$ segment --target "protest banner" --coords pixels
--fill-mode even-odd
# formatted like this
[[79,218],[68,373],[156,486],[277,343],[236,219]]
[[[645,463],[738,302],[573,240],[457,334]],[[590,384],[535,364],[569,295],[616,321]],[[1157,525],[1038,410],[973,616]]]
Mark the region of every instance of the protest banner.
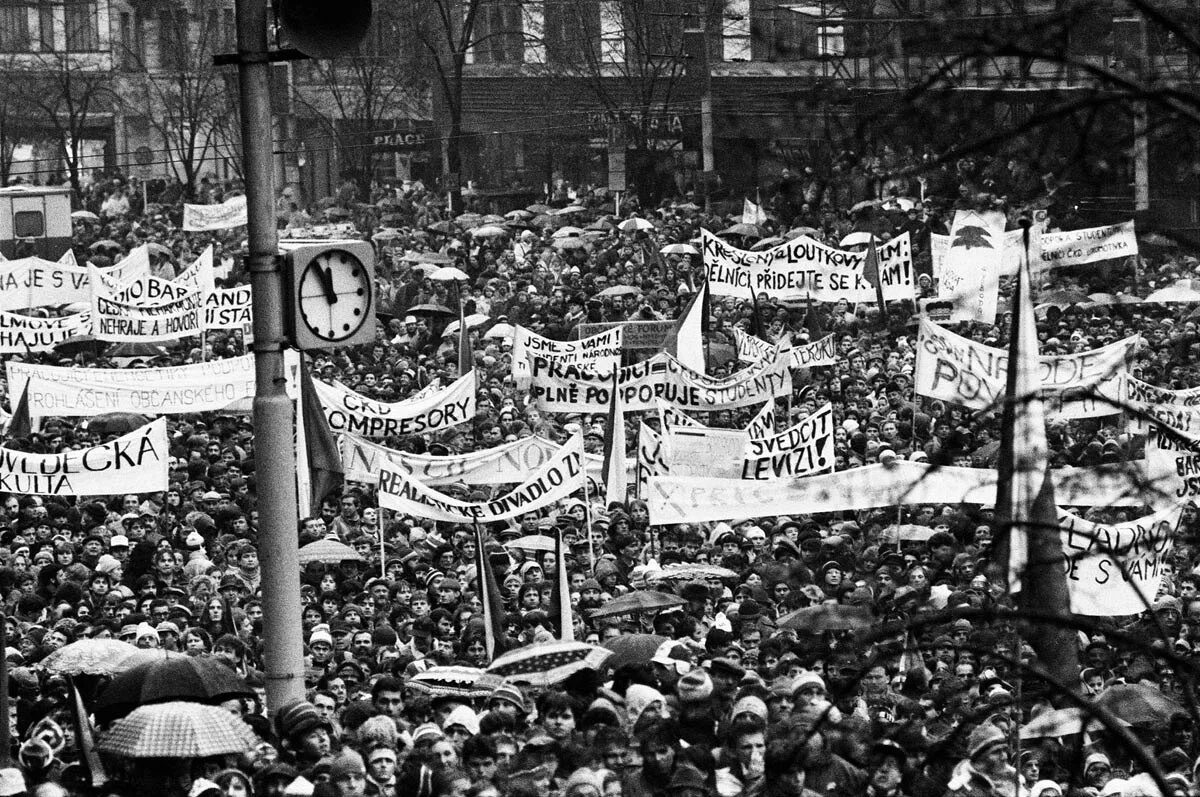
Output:
[[314,385],[332,432],[348,432],[369,438],[393,437],[437,431],[468,421],[475,415],[476,401],[475,372],[472,370],[441,391],[417,398],[393,403],[381,402],[362,395],[337,382],[330,384],[314,379]]
[[44,318],[0,311],[0,354],[25,354],[33,352],[46,352],[74,337],[89,334],[91,330],[91,315],[89,310],[64,316]]
[[[806,344],[793,343],[782,351],[782,356],[790,356],[791,362],[789,367],[798,368],[834,365],[838,360],[837,343],[832,333],[814,342]],[[738,360],[744,362],[754,362],[771,355],[774,350],[774,345],[734,327],[733,331],[736,347]]]
[[740,471],[740,478],[764,480],[805,476],[832,469],[834,463],[833,418],[832,403],[827,403],[780,434],[763,437],[751,437],[746,441]]
[[609,330],[618,328],[622,330],[624,351],[650,350],[658,351],[663,348],[669,334],[673,331],[675,323],[672,319],[665,321],[628,321],[579,324],[576,328],[576,334],[581,338],[596,335]]
[[651,477],[669,475],[669,468],[663,443],[663,436],[649,426],[644,421],[639,423],[635,477],[636,495],[643,500],[648,495],[648,484]]
[[214,290],[214,268],[213,264],[214,256],[213,247],[209,244],[191,265],[175,277],[171,282],[174,286],[196,291],[200,291],[206,296]]
[[623,341],[623,328],[618,327],[572,341],[558,341],[549,339],[519,325],[514,330],[512,357],[512,374],[519,384],[525,384],[530,376],[529,359],[538,356],[564,364],[584,365],[601,370],[610,370],[620,365]]
[[1169,564],[1174,533],[1181,518],[1184,502],[1178,503],[1147,517],[1115,524],[1099,524],[1088,521],[1060,508],[1058,518],[1063,548],[1067,563],[1067,583],[1072,614],[1088,616],[1113,616],[1136,615],[1148,611],[1158,595],[1163,575],[1163,564]]
[[100,340],[115,342],[151,342],[177,339],[183,337],[198,335],[203,331],[204,311],[204,294],[200,291],[179,286],[152,276],[139,277],[122,285],[114,292],[111,286],[103,284],[95,267],[89,267],[93,277],[92,306],[93,335]]
[[167,490],[169,450],[165,419],[158,419],[120,437],[92,447],[55,454],[35,454],[0,447],[0,493],[77,496],[108,495],[127,492],[148,493]]
[[751,419],[744,431],[748,438],[758,438],[767,437],[775,434],[775,405],[773,400],[765,403],[758,413]]
[[[656,398],[682,409],[711,411],[753,405],[791,392],[791,376],[786,357],[778,357],[757,362],[728,377],[716,378],[693,371],[668,354],[662,353],[646,361],[617,369],[617,384],[625,412],[654,410]],[[530,397],[537,407],[544,411],[577,413],[607,411],[612,386],[612,373],[573,365],[564,365],[536,355],[531,362]]]
[[240,285],[232,288],[216,288],[206,297],[204,328],[208,330],[217,329],[237,329],[253,322],[250,285]]
[[[1025,256],[1023,230],[1019,228],[1004,232],[999,271],[1000,276],[1010,278],[1016,275]],[[950,247],[951,236],[931,232],[930,237],[930,247],[932,274],[935,279],[940,279]],[[1035,271],[1038,266],[1039,258],[1041,234],[1036,227],[1031,229],[1030,240],[1030,262]]]
[[438,521],[469,524],[501,521],[544,508],[566,497],[583,486],[585,478],[582,461],[582,437],[576,434],[543,466],[512,490],[491,500],[479,503],[463,501],[440,492],[421,482],[405,470],[383,462],[378,477],[378,498],[380,506],[402,514]]
[[[914,380],[915,393],[976,409],[986,409],[1002,402],[1005,394],[1008,354],[1006,350],[986,346],[952,332],[926,319],[920,320]],[[1048,415],[1060,418],[1098,417],[1118,413],[1122,410],[1106,397],[1116,395],[1130,359],[1137,349],[1141,338],[1130,337],[1101,348],[1073,354],[1039,357],[1040,374]]]
[[1004,243],[1005,214],[995,211],[956,210],[950,233],[950,243],[944,260],[938,285],[938,298],[955,302],[951,321],[975,321],[987,324],[994,323],[997,309],[1000,272]]
[[[253,398],[255,377],[253,355],[246,355],[179,366],[148,368],[82,368],[53,366],[7,361],[5,365],[10,394],[19,396],[25,389],[28,381],[35,378],[40,381],[38,412],[31,405],[31,414],[82,416],[122,411],[162,415],[224,409],[229,402],[217,403],[230,394],[238,400]],[[289,376],[298,368],[299,356],[293,349],[284,353]],[[209,387],[210,404],[198,403],[199,393]],[[91,397],[72,392],[71,388],[84,385],[91,393]],[[115,401],[112,396],[128,398],[139,393],[138,401],[125,403]],[[290,396],[295,397],[295,382],[289,377],[287,388]],[[113,387],[117,392],[104,396],[100,395],[103,387]],[[67,384],[68,388],[58,392],[50,387],[57,383]],[[88,404],[96,404],[92,411]]]
[[1117,392],[1112,394],[1113,400],[1121,405],[1128,417],[1130,431],[1143,432],[1153,431],[1160,426],[1165,426],[1186,437],[1200,438],[1200,388],[1174,390],[1155,386],[1138,379],[1131,374],[1125,374]]
[[[726,520],[730,518],[844,511],[924,503],[942,504],[994,504],[997,479],[996,470],[945,466],[936,466],[899,460],[889,465],[879,464],[797,479],[757,480],[664,476],[649,478],[647,499],[652,525]],[[1140,491],[1131,488],[1133,473],[1145,467],[1146,462],[1099,468],[1065,468],[1051,471],[1057,501],[1063,506],[1145,506],[1147,497]]]
[[1200,502],[1200,437],[1177,434],[1174,429],[1153,428],[1148,435],[1145,447],[1146,455],[1145,484],[1137,485],[1149,495],[1146,503],[1152,506],[1162,506],[1176,499],[1184,499]]
[[[862,276],[866,253],[834,249],[804,235],[762,251],[741,250],[730,245],[709,231],[701,229],[701,243],[710,291],[715,295],[747,298],[752,291],[755,295],[765,294],[776,301],[794,302],[808,299],[819,302],[877,303],[875,287]],[[905,233],[879,246],[879,272],[885,300],[911,300],[915,296],[910,237]]]
[[748,439],[745,430],[723,429],[700,426],[677,426],[670,430],[670,439],[667,448],[669,452],[668,471],[676,476],[713,476],[727,478],[739,478],[741,474],[742,453]]
[[[506,484],[518,483],[551,460],[561,447],[555,443],[535,436],[524,438],[495,447],[458,455],[439,456],[398,451],[351,434],[340,434],[339,443],[345,476],[349,480],[367,483],[375,482],[383,461],[395,468],[405,470],[425,484],[436,485],[460,482],[475,485]],[[602,457],[584,454],[585,471],[599,478]]]
[[1110,259],[1134,256],[1138,255],[1138,244],[1133,220],[1112,225],[1061,232],[1046,233],[1042,234],[1039,261],[1043,269],[1087,264]]
[[222,203],[204,205],[184,204],[183,231],[190,232],[229,229],[247,224],[247,202],[245,196],[235,196]]
[[[91,301],[92,283],[88,267],[76,265],[73,254],[69,251],[56,262],[34,257],[24,258],[0,263],[0,311],[69,304]],[[149,260],[146,246],[140,246],[115,265],[97,271],[110,280],[120,281],[149,273]]]

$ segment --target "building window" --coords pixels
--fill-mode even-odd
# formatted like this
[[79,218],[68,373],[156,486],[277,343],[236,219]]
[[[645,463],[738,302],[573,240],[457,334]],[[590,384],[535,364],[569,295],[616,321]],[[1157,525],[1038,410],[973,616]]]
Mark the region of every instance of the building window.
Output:
[[65,17],[66,49],[71,52],[93,52],[99,50],[98,4],[95,0],[67,0],[64,5]]
[[15,238],[28,238],[43,237],[45,233],[44,217],[42,211],[19,211],[13,214],[13,234]]
[[142,66],[144,57],[140,20],[132,12],[121,12],[119,18],[119,32],[121,45],[120,60],[123,70],[136,70]]
[[524,55],[522,13],[521,2],[513,0],[484,0],[479,9],[476,24],[476,44],[474,48],[476,64],[522,63]]
[[11,52],[27,51],[30,47],[28,16],[29,5],[18,0],[0,0],[0,51]]
[[55,38],[54,6],[50,0],[38,0],[39,47],[43,51],[53,51],[57,49]]
[[188,55],[191,51],[188,27],[188,15],[180,9],[164,6],[158,12],[159,68],[166,70],[184,70],[188,68]]

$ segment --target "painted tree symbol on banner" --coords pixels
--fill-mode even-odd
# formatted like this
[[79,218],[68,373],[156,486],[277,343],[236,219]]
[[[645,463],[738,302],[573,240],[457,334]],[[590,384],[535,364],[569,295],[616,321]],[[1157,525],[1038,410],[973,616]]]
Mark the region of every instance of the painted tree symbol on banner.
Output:
[[989,239],[988,231],[985,227],[973,225],[965,225],[958,228],[951,246],[970,249],[975,248],[994,248]]

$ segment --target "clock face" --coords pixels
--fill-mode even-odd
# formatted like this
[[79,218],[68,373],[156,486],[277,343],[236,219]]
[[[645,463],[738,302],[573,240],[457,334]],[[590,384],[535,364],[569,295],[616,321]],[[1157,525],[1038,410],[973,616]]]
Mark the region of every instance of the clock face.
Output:
[[306,266],[299,283],[299,305],[301,321],[317,337],[330,341],[344,340],[354,335],[369,316],[372,291],[370,287],[371,273],[357,257],[347,251],[334,249],[322,253]]

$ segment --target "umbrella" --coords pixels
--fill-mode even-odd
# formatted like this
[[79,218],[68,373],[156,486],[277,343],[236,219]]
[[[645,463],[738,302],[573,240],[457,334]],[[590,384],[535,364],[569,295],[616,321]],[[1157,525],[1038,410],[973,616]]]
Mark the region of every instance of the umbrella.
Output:
[[820,234],[819,230],[815,228],[807,226],[803,226],[788,230],[784,237],[789,240],[804,236],[816,236]]
[[204,758],[219,755],[245,753],[258,742],[250,726],[223,708],[194,703],[176,701],[140,707],[117,722],[97,740],[97,750],[130,758]]
[[455,225],[448,221],[439,221],[424,227],[428,231],[447,235],[451,235],[458,231]]
[[535,216],[548,214],[552,212],[552,209],[548,206],[544,204],[531,204],[525,208],[525,211]]
[[111,357],[120,357],[124,358],[141,357],[150,358],[162,356],[168,354],[168,350],[164,345],[139,341],[126,341],[113,346],[107,354]]
[[455,218],[454,222],[461,227],[469,229],[473,227],[477,227],[483,223],[483,219],[481,215],[477,213],[464,213]]
[[866,209],[876,207],[882,204],[883,200],[874,199],[876,200],[865,200],[857,203],[851,207],[850,212],[853,213]]
[[352,548],[334,538],[327,538],[307,544],[299,549],[299,561],[302,566],[314,562],[329,563],[339,563],[343,561],[364,561],[362,556]]
[[[1057,738],[1103,727],[1099,721],[1079,707],[1070,707],[1061,709],[1044,711],[1032,718],[1030,722],[1020,727],[1020,739]],[[1118,718],[1119,723],[1125,725],[1130,724]]]
[[504,547],[531,551],[556,552],[556,541],[551,537],[543,535],[527,535],[504,543]]
[[105,240],[98,241],[90,245],[89,250],[94,252],[103,249],[122,250],[122,245],[109,239],[103,239]]
[[379,242],[384,242],[399,239],[404,237],[402,233],[398,230],[390,228],[385,228],[376,233],[371,236],[372,240]]
[[762,251],[786,242],[786,239],[778,236],[774,236],[762,239],[751,246],[751,251]]
[[738,573],[730,569],[714,565],[681,563],[667,565],[661,570],[650,575],[646,578],[651,581],[677,580],[682,581],[697,580],[717,580],[737,577]]
[[762,238],[763,235],[761,231],[756,225],[743,223],[737,223],[717,233],[718,236],[733,235],[745,237]]
[[884,201],[882,207],[886,210],[894,210],[907,211],[915,207],[915,200],[905,197],[893,197]]
[[[1185,284],[1176,283],[1153,292],[1146,297],[1146,302],[1173,303],[1183,303],[1200,302],[1200,290]],[[1186,280],[1181,282],[1191,282]]]
[[508,235],[509,231],[502,227],[494,225],[486,225],[474,229],[471,233],[473,237],[498,237]]
[[96,223],[100,221],[99,217],[94,213],[84,210],[80,210],[70,213],[71,219]]
[[589,668],[598,670],[613,653],[608,649],[580,642],[553,642],[531,645],[508,652],[494,660],[486,671],[510,681],[544,687],[549,687],[561,682],[576,672]]
[[151,242],[146,245],[148,253],[152,255],[158,255],[167,257],[171,257],[173,254],[172,250],[160,243],[156,242]]
[[127,412],[113,412],[95,416],[87,425],[88,432],[103,435],[115,434],[120,435],[128,433],[148,423],[149,419],[145,416],[139,414]]
[[403,258],[404,260],[415,263],[422,263],[438,265],[447,265],[452,264],[456,261],[452,256],[437,252],[417,252],[406,254]]
[[481,219],[484,224],[503,224],[505,221],[505,216],[497,214],[486,214]]
[[1178,248],[1180,243],[1158,232],[1152,232],[1137,236],[1139,242],[1146,245],[1155,246],[1163,248]]
[[611,296],[620,296],[641,294],[641,290],[635,286],[618,284],[605,288],[596,295],[600,297]]
[[219,659],[208,656],[181,656],[173,658],[160,658],[139,664],[118,675],[101,690],[95,705],[97,713],[110,717],[124,714],[140,705],[180,700],[214,704],[243,695],[254,695],[245,681]]
[[497,323],[481,336],[486,339],[508,339],[513,337],[515,333],[515,326],[505,323]]
[[657,650],[668,638],[664,636],[653,634],[625,634],[608,639],[602,645],[613,652],[606,665],[612,668],[618,668],[623,664],[649,661],[654,655]]
[[856,630],[868,627],[873,621],[873,616],[869,608],[865,606],[840,604],[818,604],[793,611],[779,618],[776,626],[780,628],[791,628],[812,633],[827,631]]
[[601,608],[592,611],[590,616],[594,618],[619,616],[627,614],[637,614],[645,612],[658,611],[683,605],[687,602],[682,598],[672,594],[651,590],[638,590],[626,594],[609,601]]
[[690,211],[696,211],[700,209],[699,206],[690,201],[679,204],[672,204],[672,207],[679,210]]
[[1085,294],[1080,291],[1074,290],[1063,289],[1048,292],[1037,297],[1041,303],[1062,306],[1068,306],[1076,304],[1086,304],[1091,302],[1090,298]]
[[502,679],[479,668],[457,665],[436,666],[417,674],[408,680],[408,684],[434,697],[454,697],[466,699],[478,699],[487,697],[498,686],[502,683]]
[[430,263],[416,263],[412,265],[411,270],[417,271],[426,276],[429,276],[441,267]]
[[470,278],[466,273],[454,266],[445,266],[432,273],[429,279],[440,281],[466,281]]
[[585,207],[576,205],[572,205],[552,211],[553,215],[561,216],[571,215],[587,211]]
[[1113,685],[1102,692],[1096,697],[1094,702],[1106,709],[1114,716],[1135,725],[1149,725],[1165,723],[1172,717],[1185,712],[1184,708],[1158,689],[1138,683]]
[[895,543],[899,541],[927,541],[934,533],[933,528],[914,524],[893,524],[882,531],[879,538],[881,543]]
[[863,231],[852,232],[841,239],[839,243],[839,247],[864,246],[869,245],[873,237],[871,233]]
[[700,253],[696,247],[685,243],[673,243],[661,248],[659,253],[671,255],[699,255]]
[[558,239],[581,236],[586,231],[581,228],[567,225],[557,229],[552,235],[552,239]]
[[[474,328],[483,324],[490,320],[490,316],[476,313],[468,316],[465,319],[468,329]],[[448,324],[443,331],[442,336],[444,338],[457,333],[460,323],[456,320]]]
[[160,648],[137,648],[132,652],[127,654],[114,665],[114,674],[124,673],[140,665],[163,662],[169,659],[183,658],[189,655],[185,653],[170,651]]
[[600,219],[587,225],[584,229],[588,231],[607,233],[615,229],[615,226],[609,221],[605,219]]
[[620,222],[617,226],[620,231],[625,232],[650,231],[654,229],[653,223],[643,218],[635,217]]
[[457,315],[456,311],[450,309],[442,305],[432,304],[419,304],[408,309],[407,313],[415,315],[435,315],[439,314],[450,315]]
[[569,250],[588,249],[588,243],[581,238],[575,237],[561,238],[554,241],[553,244],[556,248],[564,251]]
[[535,214],[527,210],[516,210],[510,211],[504,215],[505,218],[513,220],[527,220],[532,218]]
[[95,638],[76,641],[57,649],[37,665],[51,673],[70,675],[112,675],[124,670],[117,669],[124,659],[139,649],[126,642],[115,639]]
[[352,211],[347,208],[341,207],[331,207],[324,211],[326,216],[330,218],[347,218],[352,215]]

